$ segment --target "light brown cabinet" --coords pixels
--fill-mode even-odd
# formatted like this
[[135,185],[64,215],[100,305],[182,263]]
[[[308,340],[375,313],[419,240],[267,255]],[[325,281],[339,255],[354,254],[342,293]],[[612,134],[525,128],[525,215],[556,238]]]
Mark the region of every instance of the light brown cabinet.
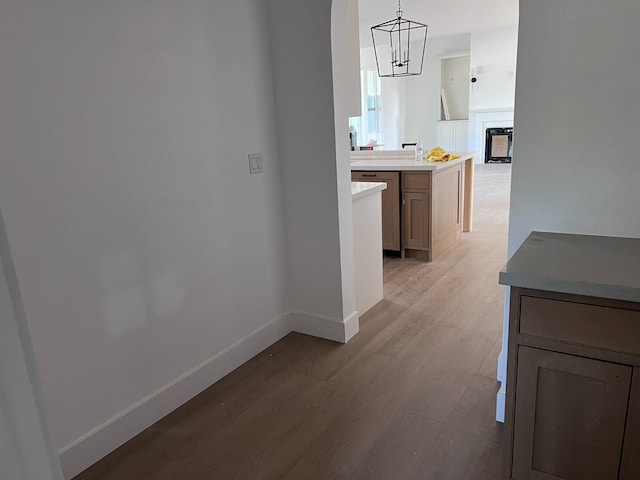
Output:
[[508,380],[507,385],[507,419],[511,441],[510,470],[512,480],[628,480],[640,478],[640,303],[522,288],[512,287],[510,303]]
[[402,196],[403,200],[403,223],[404,227],[403,244],[403,249],[429,250],[429,220],[430,216],[429,211],[429,197],[427,192],[416,192],[404,191]]
[[383,237],[382,241],[384,250],[401,251],[400,200],[400,172],[352,172],[352,181],[371,182],[386,182],[387,188],[382,191],[382,232]]
[[449,168],[435,172],[433,176],[433,234],[432,247],[434,256],[438,255],[449,247],[460,238],[462,230],[463,175],[463,165],[459,164]]
[[403,172],[401,177],[403,206],[403,256],[421,258],[430,261],[451,246],[454,242],[460,238],[462,232],[463,200],[463,174],[464,168],[461,163],[441,170],[421,172]]
[[403,206],[402,215],[403,226],[402,253],[405,257],[421,258],[428,261],[432,260],[431,250],[432,236],[431,186],[433,175],[429,170],[424,172],[402,172],[402,202]]
[[451,246],[461,236],[465,182],[464,174],[465,166],[461,163],[432,171],[403,171],[399,172],[359,171],[352,171],[352,181],[387,182],[387,189],[382,192],[382,211],[383,249],[400,252],[403,257],[418,258],[429,261]]

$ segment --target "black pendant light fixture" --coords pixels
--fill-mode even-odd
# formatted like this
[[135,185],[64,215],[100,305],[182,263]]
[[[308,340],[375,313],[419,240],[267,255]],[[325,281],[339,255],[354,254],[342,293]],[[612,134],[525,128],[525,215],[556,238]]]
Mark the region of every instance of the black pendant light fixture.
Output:
[[428,25],[418,22],[402,18],[403,11],[401,9],[400,0],[398,2],[397,17],[381,24],[371,27],[372,37],[379,77],[399,77],[420,75],[422,72]]

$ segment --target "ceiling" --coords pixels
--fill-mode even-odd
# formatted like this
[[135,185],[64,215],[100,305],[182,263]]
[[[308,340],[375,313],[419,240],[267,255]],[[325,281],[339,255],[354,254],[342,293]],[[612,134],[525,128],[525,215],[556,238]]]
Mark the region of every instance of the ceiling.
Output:
[[[434,37],[466,33],[472,31],[504,26],[512,26],[517,24],[518,18],[518,0],[402,0],[401,5],[403,12],[403,17],[429,25],[428,37]],[[398,0],[358,0],[360,21],[360,39],[362,47],[371,45],[370,27],[395,18],[398,7]]]

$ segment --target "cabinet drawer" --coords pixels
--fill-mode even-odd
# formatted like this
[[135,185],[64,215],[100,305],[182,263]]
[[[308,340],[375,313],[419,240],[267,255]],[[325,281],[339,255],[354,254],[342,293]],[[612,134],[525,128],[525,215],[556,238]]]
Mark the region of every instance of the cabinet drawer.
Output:
[[640,311],[629,310],[557,300],[523,296],[520,299],[520,310],[519,333],[539,337],[568,342],[631,354],[640,354]]
[[408,173],[404,172],[402,177],[403,185],[403,189],[412,189],[429,190],[431,182],[431,173]]
[[394,174],[383,172],[352,172],[352,181],[375,182],[383,182],[387,180],[391,174],[391,176]]

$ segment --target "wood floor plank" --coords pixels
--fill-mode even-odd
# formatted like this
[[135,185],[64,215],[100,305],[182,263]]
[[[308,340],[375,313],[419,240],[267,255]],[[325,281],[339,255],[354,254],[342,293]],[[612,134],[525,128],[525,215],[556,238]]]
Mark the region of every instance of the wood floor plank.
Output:
[[304,460],[300,460],[290,472],[286,476],[283,480],[347,480],[344,476],[335,473],[325,469],[323,469]]
[[304,453],[302,457],[312,463],[343,475],[348,475],[362,460],[378,437],[382,434],[394,417],[394,413],[404,404],[404,399],[407,394],[406,379],[401,369],[387,357],[369,352],[363,351],[359,361],[347,366],[331,380],[340,385],[341,398],[340,403],[335,406],[339,413],[331,422],[321,437],[314,441]]
[[276,478],[280,473],[293,467],[299,455],[313,439],[322,434],[334,413],[331,408],[336,391],[334,383],[317,380],[301,375],[293,375],[286,386],[277,393],[280,403],[263,405],[259,402],[250,408],[232,424],[220,430],[213,431],[207,440],[196,449],[183,456],[180,462],[188,473],[195,479],[220,478],[231,479],[249,478],[260,479]]
[[266,355],[285,366],[288,373],[296,373],[310,376],[314,378],[325,380],[329,378],[337,371],[352,357],[357,354],[359,350],[351,345],[346,345],[292,332],[285,338],[282,346],[278,346],[279,342],[272,349],[268,349],[261,355]]
[[444,424],[421,417],[400,410],[387,429],[378,438],[360,464],[350,473],[349,478],[374,480],[403,479],[410,478],[416,474],[425,455],[430,451],[442,432]]
[[128,478],[151,478],[161,480],[170,480],[174,478],[178,468],[178,464],[147,448],[143,443],[131,441],[86,471],[75,477],[75,480],[120,480]]
[[[423,459],[421,467],[413,478],[424,480],[460,480],[464,479],[479,480],[492,468],[492,463],[502,461],[502,457],[498,458],[498,451],[496,447],[503,438],[504,434],[503,426],[494,421],[496,382],[476,375],[472,380],[448,418],[441,434],[434,446]],[[505,477],[496,477],[495,480],[500,480]]]
[[497,379],[497,370],[498,358],[502,350],[502,334],[498,334],[494,339],[492,348],[485,358],[485,359],[476,373],[482,376],[493,379]]

